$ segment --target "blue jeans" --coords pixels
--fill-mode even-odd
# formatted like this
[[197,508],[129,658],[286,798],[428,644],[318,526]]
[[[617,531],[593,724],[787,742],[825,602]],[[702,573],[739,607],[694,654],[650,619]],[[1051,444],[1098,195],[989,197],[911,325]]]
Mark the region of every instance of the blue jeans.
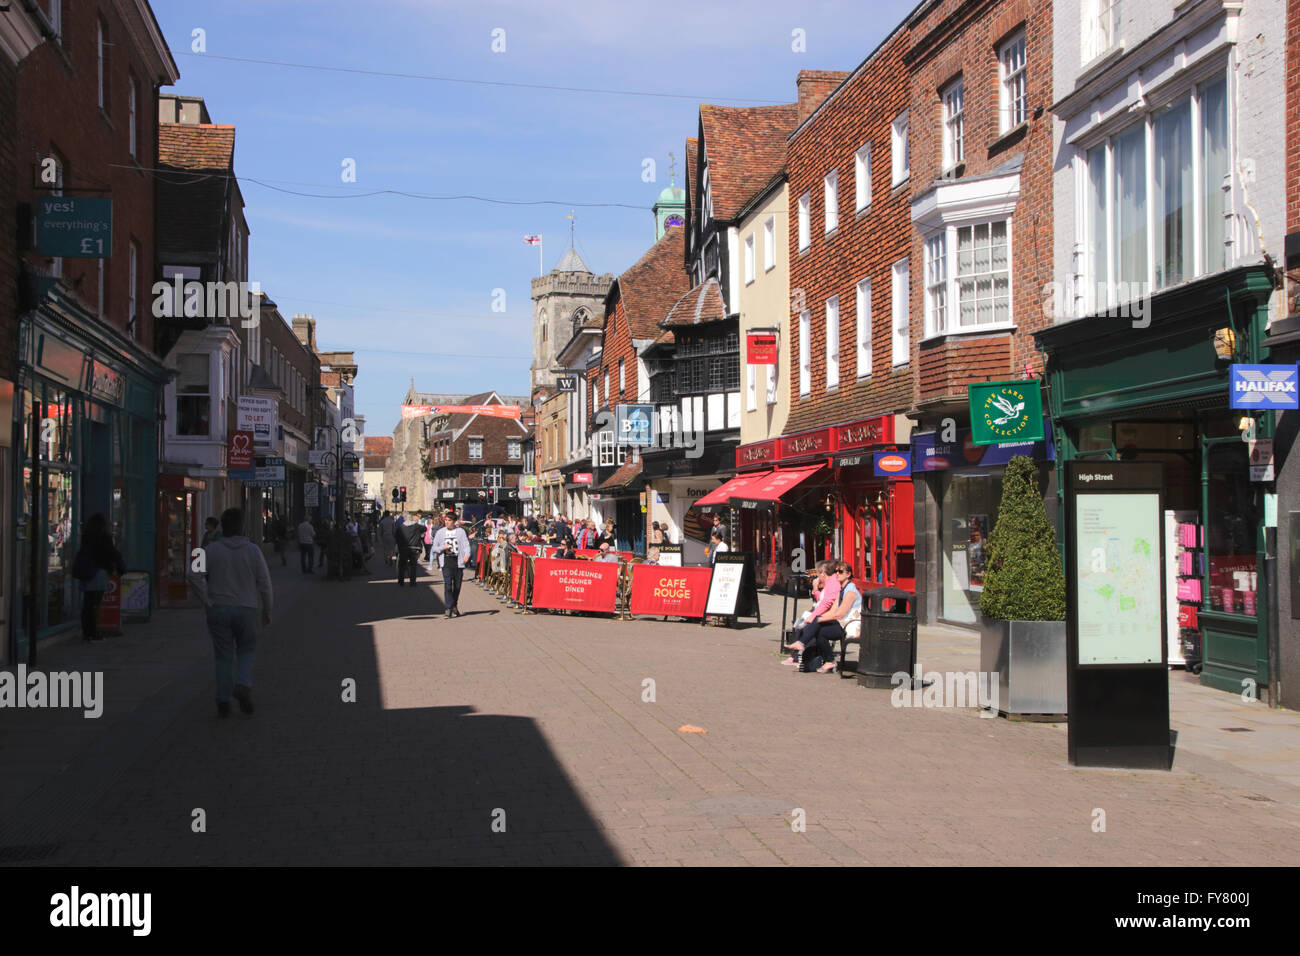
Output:
[[256,638],[260,622],[260,609],[227,605],[213,605],[207,609],[207,621],[214,648],[216,683],[216,701],[227,702],[231,700],[235,683],[251,688]]

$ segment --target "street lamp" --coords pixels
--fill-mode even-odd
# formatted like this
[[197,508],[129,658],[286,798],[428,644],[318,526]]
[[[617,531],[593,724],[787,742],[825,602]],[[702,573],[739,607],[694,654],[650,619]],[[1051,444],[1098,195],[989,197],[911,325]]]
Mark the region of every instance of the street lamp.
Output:
[[345,560],[347,556],[345,547],[347,535],[344,529],[343,468],[343,443],[341,430],[327,424],[317,426],[316,444],[321,444],[321,432],[331,432],[334,436],[335,451],[326,451],[324,456],[327,479],[331,468],[334,472],[336,485],[334,527],[331,534],[330,551],[333,559],[337,561],[340,577],[347,577],[349,562]]

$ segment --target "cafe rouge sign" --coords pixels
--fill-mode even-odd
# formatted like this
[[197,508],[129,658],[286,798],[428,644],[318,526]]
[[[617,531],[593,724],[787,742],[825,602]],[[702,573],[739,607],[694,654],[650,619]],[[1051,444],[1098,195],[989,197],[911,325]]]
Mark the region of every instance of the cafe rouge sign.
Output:
[[762,442],[742,446],[736,449],[736,468],[743,468],[775,462],[830,455],[836,452],[894,444],[894,420],[891,414],[832,426]]

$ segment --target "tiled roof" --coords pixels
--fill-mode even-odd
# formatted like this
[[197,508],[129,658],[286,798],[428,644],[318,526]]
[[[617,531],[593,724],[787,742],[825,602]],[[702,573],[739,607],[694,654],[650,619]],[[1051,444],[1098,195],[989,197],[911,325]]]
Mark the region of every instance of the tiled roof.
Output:
[[615,285],[622,298],[624,311],[634,339],[654,339],[660,334],[659,324],[677,300],[689,287],[689,281],[684,265],[684,229],[675,228],[667,231],[642,257],[639,261],[616,279]]
[[704,134],[714,217],[722,222],[734,219],[746,202],[784,166],[786,159],[786,139],[798,123],[798,104],[758,107],[725,107],[706,104],[700,106],[700,119]]
[[323,370],[320,374],[320,382],[322,386],[326,386],[337,387],[342,385],[342,378],[341,373],[337,372]]
[[[159,124],[156,243],[160,257],[202,258],[216,263],[225,233],[226,199],[233,182],[224,175],[232,170],[235,127],[231,126],[197,126],[177,124]],[[195,175],[199,170],[212,171],[218,175]]]
[[681,297],[669,312],[662,324],[664,328],[698,325],[721,320],[727,317],[721,298],[717,278],[710,277],[703,283],[695,287]]
[[235,134],[235,127],[231,125],[200,125],[160,123],[158,129],[158,159],[160,165],[183,169],[228,171],[232,169]]
[[364,436],[364,452],[366,463],[368,469],[380,469],[386,467],[387,461],[393,450],[393,439],[389,436]]
[[621,466],[613,475],[598,487],[597,491],[617,490],[627,487],[642,471],[643,461],[639,458],[635,461],[630,461]]
[[[698,139],[694,137],[686,139],[686,184],[689,191],[694,191],[696,184],[695,173],[697,160],[698,146]],[[693,195],[690,202],[694,203]]]

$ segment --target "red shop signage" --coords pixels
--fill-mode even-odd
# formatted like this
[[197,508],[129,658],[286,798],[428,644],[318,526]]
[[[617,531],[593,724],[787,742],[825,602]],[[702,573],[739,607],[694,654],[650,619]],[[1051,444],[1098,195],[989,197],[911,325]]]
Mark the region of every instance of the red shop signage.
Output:
[[575,473],[572,477],[573,483],[584,484],[588,484],[592,483],[593,479],[592,473]]
[[617,584],[619,565],[612,562],[548,559],[537,559],[533,565],[534,574],[532,600],[532,607],[539,609],[572,609],[612,613],[616,612]]
[[775,365],[778,361],[777,336],[771,333],[747,333],[747,362],[751,365]]
[[736,451],[736,468],[742,468],[748,466],[767,463],[772,461],[776,458],[777,446],[777,440],[771,440],[738,447]]
[[788,437],[780,439],[781,459],[791,459],[828,454],[833,451],[833,437],[831,428],[825,428]]
[[704,615],[712,572],[712,568],[657,566],[641,564],[633,566],[630,604],[631,615],[659,615],[698,618]]
[[237,470],[246,470],[254,468],[254,433],[250,430],[237,430],[230,432],[228,448],[228,469]]
[[837,449],[841,451],[855,448],[894,443],[893,416],[879,416],[834,427]]

